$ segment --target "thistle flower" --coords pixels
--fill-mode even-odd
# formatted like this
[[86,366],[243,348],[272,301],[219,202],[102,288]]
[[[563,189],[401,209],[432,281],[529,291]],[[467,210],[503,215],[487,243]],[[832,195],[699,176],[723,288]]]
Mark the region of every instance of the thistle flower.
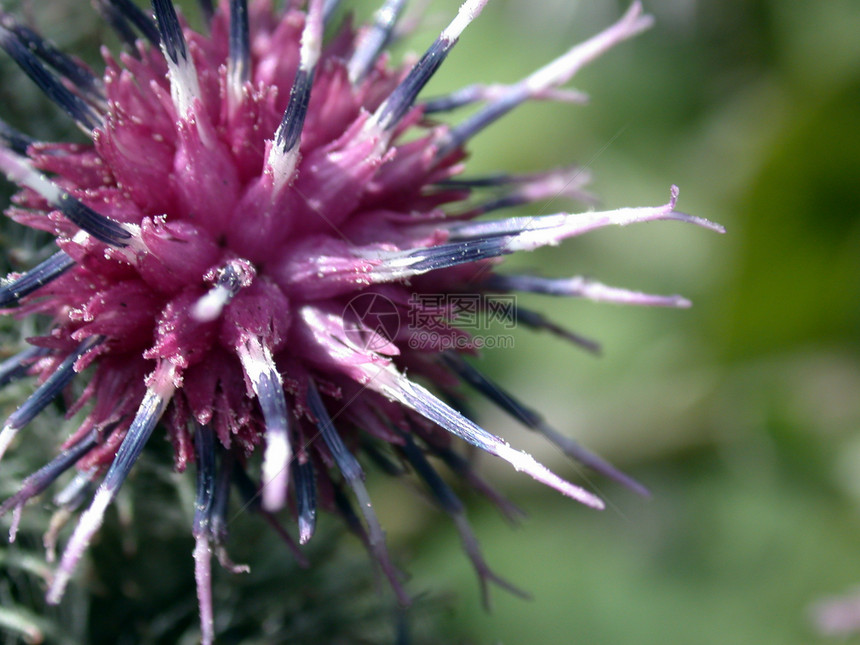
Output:
[[[29,375],[38,377],[38,388],[6,421],[0,433],[0,456],[35,417],[76,379],[87,380],[67,414],[89,410],[54,460],[24,480],[19,491],[0,506],[0,513],[13,512],[12,540],[23,506],[74,466],[78,473],[56,498],[65,517],[92,498],[67,543],[46,597],[58,604],[77,564],[142,450],[159,423],[175,447],[175,469],[197,464],[194,566],[204,642],[214,641],[210,585],[212,553],[230,570],[241,571],[226,555],[226,515],[232,486],[280,532],[299,559],[303,556],[275,515],[286,508],[297,521],[300,544],[313,537],[317,506],[338,513],[366,545],[403,605],[409,602],[365,487],[358,451],[393,475],[414,472],[453,520],[485,591],[489,581],[516,591],[486,567],[461,504],[427,457],[434,457],[509,512],[509,507],[452,448],[451,437],[461,438],[586,506],[602,508],[602,501],[469,420],[445,401],[460,383],[468,384],[576,460],[643,493],[643,487],[561,434],[464,359],[478,344],[457,322],[449,297],[477,293],[483,309],[492,309],[508,292],[523,291],[640,305],[687,306],[684,298],[646,295],[588,281],[495,273],[500,256],[549,245],[603,226],[671,219],[720,228],[675,210],[677,188],[661,206],[475,221],[478,215],[561,195],[581,197],[585,173],[575,167],[526,176],[460,177],[469,139],[526,100],[582,101],[582,94],[562,88],[581,67],[652,24],[637,1],[616,24],[513,85],[471,86],[442,98],[420,101],[418,95],[488,0],[468,0],[414,66],[393,67],[383,50],[396,35],[405,0],[386,0],[370,24],[355,30],[347,23],[323,39],[338,2],[317,0],[276,9],[269,0],[200,1],[206,33],[192,31],[169,0],[152,0],[152,16],[127,0],[99,0],[93,4],[126,44],[120,55],[104,51],[105,71],[99,75],[5,12],[0,14],[0,46],[93,142],[89,144],[44,143],[0,124],[0,170],[21,189],[7,215],[20,224],[53,234],[57,250],[26,273],[10,275],[0,289],[0,306],[12,316],[48,319],[47,330],[0,366],[0,384]],[[435,124],[430,115],[482,102],[475,114],[454,126]],[[580,340],[540,314],[518,309],[519,322]],[[495,198],[475,203],[471,194],[493,188]]]

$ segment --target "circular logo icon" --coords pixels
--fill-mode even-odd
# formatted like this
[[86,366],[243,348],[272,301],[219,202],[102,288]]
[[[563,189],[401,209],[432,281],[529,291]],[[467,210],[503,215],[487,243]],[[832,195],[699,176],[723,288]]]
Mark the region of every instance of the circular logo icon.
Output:
[[373,351],[382,349],[395,339],[400,329],[400,315],[395,303],[386,297],[375,293],[362,293],[352,298],[344,308],[343,316],[345,333],[351,342],[364,349]]

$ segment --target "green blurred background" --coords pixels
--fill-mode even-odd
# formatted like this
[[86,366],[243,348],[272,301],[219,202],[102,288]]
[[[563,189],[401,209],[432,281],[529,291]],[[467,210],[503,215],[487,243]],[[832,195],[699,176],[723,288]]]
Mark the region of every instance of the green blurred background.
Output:
[[[603,344],[603,357],[595,358],[545,335],[517,329],[515,349],[486,352],[482,362],[503,385],[544,414],[558,428],[626,469],[653,491],[648,501],[596,477],[586,479],[609,503],[604,513],[586,510],[485,457],[480,470],[529,514],[514,530],[481,499],[464,492],[476,533],[494,570],[535,596],[528,602],[494,589],[492,614],[483,612],[474,576],[452,525],[396,482],[374,478],[372,494],[399,561],[413,574],[409,589],[445,599],[430,624],[413,628],[416,641],[521,644],[782,644],[860,641],[817,636],[810,619],[811,604],[860,585],[860,344],[860,4],[854,0],[654,0],[645,3],[657,26],[586,68],[571,84],[593,98],[585,107],[541,103],[523,107],[474,140],[468,175],[500,170],[533,171],[577,161],[595,173],[592,188],[606,207],[664,204],[672,183],[681,187],[679,209],[720,222],[729,230],[726,236],[671,222],[596,232],[548,250],[512,258],[506,268],[561,276],[585,274],[614,285],[659,293],[681,293],[694,301],[692,310],[637,309],[536,297],[519,300]],[[434,95],[474,82],[512,82],[614,21],[627,4],[594,0],[494,0],[463,38],[425,94]],[[538,438],[476,400],[480,422],[569,478],[583,475]],[[63,14],[54,37],[75,51],[96,48],[88,8],[53,0],[44,4]],[[431,1],[422,30],[395,51],[420,50],[446,24],[459,2]],[[33,113],[27,88],[3,65],[4,97],[16,85],[3,115]],[[241,607],[242,598],[225,600],[230,588],[252,595],[249,584],[226,581],[223,601]],[[332,562],[362,556],[347,537]],[[560,202],[532,207],[523,213],[564,211],[574,205]],[[348,612],[355,595],[344,590],[336,602]],[[180,542],[180,559],[190,555],[187,542]],[[330,579],[345,571],[329,563]],[[291,583],[304,589],[307,577]]]
[[[514,258],[509,265],[553,275],[582,273],[629,288],[687,295],[695,304],[690,311],[633,309],[541,298],[521,300],[603,343],[604,355],[598,360],[523,329],[515,349],[486,356],[502,383],[542,411],[557,427],[613,460],[652,488],[648,502],[602,481],[593,482],[611,503],[604,513],[589,512],[493,464],[492,474],[531,515],[513,532],[487,507],[475,504],[472,513],[482,544],[496,569],[534,593],[530,604],[497,592],[492,616],[481,612],[467,565],[456,554],[456,535],[442,523],[427,523],[415,572],[421,580],[440,571],[456,582],[461,602],[454,617],[479,643],[720,643],[775,644],[828,642],[811,630],[810,604],[860,584],[860,332],[860,2],[831,0],[821,2],[664,0],[644,3],[657,20],[654,29],[595,62],[572,82],[593,97],[585,108],[531,104],[475,141],[472,167],[534,170],[576,158],[595,173],[594,189],[607,207],[662,203],[672,182],[681,187],[679,209],[721,222],[729,231],[724,237],[670,222],[598,232],[547,251]],[[458,73],[453,87],[471,78],[512,81],[612,20],[627,3],[587,2],[498,2],[463,40],[445,73]],[[572,470],[500,414],[481,409],[483,423],[567,474]]]

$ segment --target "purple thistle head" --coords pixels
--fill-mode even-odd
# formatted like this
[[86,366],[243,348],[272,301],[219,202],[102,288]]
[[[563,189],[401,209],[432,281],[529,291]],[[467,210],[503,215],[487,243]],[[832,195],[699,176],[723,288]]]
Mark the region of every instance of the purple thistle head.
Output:
[[[338,2],[313,0],[276,10],[270,0],[202,2],[206,33],[190,29],[169,0],[154,0],[149,14],[127,0],[102,0],[93,3],[126,44],[119,56],[105,52],[101,75],[64,53],[10,15],[0,12],[0,46],[90,138],[87,145],[38,142],[0,123],[0,170],[21,189],[6,214],[18,223],[55,236],[55,251],[26,273],[10,275],[0,288],[0,308],[17,319],[37,315],[50,322],[43,335],[27,338],[28,348],[0,364],[0,384],[31,375],[40,385],[1,427],[0,456],[34,417],[77,378],[86,382],[69,415],[87,409],[83,423],[66,438],[58,457],[28,478],[0,510],[14,513],[12,539],[22,507],[70,468],[78,472],[59,497],[66,514],[88,502],[62,555],[47,598],[57,604],[79,560],[150,436],[161,427],[175,446],[175,469],[196,463],[195,566],[204,643],[212,642],[211,555],[236,572],[225,551],[227,508],[233,490],[277,529],[300,560],[304,557],[280,521],[292,516],[301,545],[313,537],[317,506],[342,516],[378,563],[401,603],[409,603],[366,490],[359,452],[396,476],[412,471],[453,519],[480,579],[517,591],[488,569],[466,521],[463,506],[430,461],[443,464],[509,512],[510,508],[453,449],[452,436],[469,442],[571,498],[598,509],[603,502],[469,420],[447,402],[460,383],[470,386],[580,462],[643,493],[645,489],[549,426],[542,417],[495,384],[466,359],[479,349],[450,303],[472,295],[480,310],[501,311],[507,294],[522,291],[638,305],[687,306],[686,300],[627,291],[587,280],[497,273],[500,256],[546,246],[600,227],[672,218],[720,230],[719,226],[675,211],[677,188],[664,206],[475,221],[479,215],[558,196],[584,198],[582,169],[570,168],[524,176],[461,177],[468,140],[525,100],[582,101],[582,94],[562,88],[583,65],[652,24],[637,1],[615,24],[514,85],[473,85],[447,96],[421,101],[420,92],[488,0],[468,0],[413,67],[394,67],[383,51],[398,31],[405,0],[385,0],[370,25],[328,29]],[[518,310],[520,323],[590,345],[538,313]],[[439,125],[431,116],[477,102],[479,109],[455,126]]]

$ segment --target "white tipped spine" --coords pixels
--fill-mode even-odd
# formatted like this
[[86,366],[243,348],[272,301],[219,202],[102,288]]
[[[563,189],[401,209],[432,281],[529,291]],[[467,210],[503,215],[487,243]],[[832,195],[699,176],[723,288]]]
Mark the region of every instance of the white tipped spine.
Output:
[[[426,60],[430,51],[437,50],[435,55],[444,57],[457,41],[466,28],[480,15],[489,0],[466,0],[460,7],[457,14],[448,26],[444,29],[425,55],[422,60]],[[398,103],[403,101],[403,97],[398,95],[396,89],[377,109],[372,116],[366,123],[363,129],[365,137],[379,137],[377,155],[387,146],[390,134],[384,134],[396,121],[392,110]],[[417,71],[421,61],[417,64],[404,82],[408,82],[411,76]],[[424,78],[420,87],[430,79]]]
[[171,98],[176,109],[178,118],[185,119],[193,109],[195,99],[199,98],[201,94],[196,68],[191,58],[179,58],[177,63],[173,62],[168,55],[164,55],[168,65],[168,72],[171,90]]
[[[368,387],[424,415],[423,411],[415,406],[418,399],[430,401],[444,414],[447,423],[441,427],[482,449],[506,461],[513,466],[515,470],[524,472],[536,480],[585,505],[600,510],[605,507],[604,502],[597,496],[563,479],[535,460],[531,455],[513,448],[503,440],[481,428],[437,398],[420,385],[412,382],[390,366],[376,370],[368,366],[368,372],[373,373]],[[427,417],[436,423],[440,423],[440,419]]]
[[59,604],[66,587],[77,564],[104,520],[104,514],[113,499],[115,493],[101,486],[96,493],[90,507],[83,513],[63,554],[61,562],[47,592],[46,600],[48,604],[55,605]]
[[466,0],[461,6],[458,13],[452,21],[441,33],[439,38],[450,41],[456,41],[467,27],[475,20],[487,4],[489,0]]
[[361,350],[351,343],[345,332],[341,335],[332,335],[336,328],[330,324],[331,316],[311,306],[305,306],[300,311],[300,316],[313,332],[321,347],[339,360],[353,365],[349,374],[367,388],[403,405],[430,420],[454,435],[510,463],[516,470],[525,472],[536,480],[587,506],[598,509],[604,509],[604,503],[599,497],[559,477],[526,453],[514,449],[502,439],[481,428],[436,397],[423,387],[411,381],[397,370],[390,361],[381,356]]
[[193,306],[191,312],[192,318],[198,322],[203,323],[214,321],[221,315],[223,309],[233,296],[228,289],[221,285],[216,285],[196,302]]
[[[323,5],[322,0],[311,0],[301,41],[299,66],[296,78],[304,77],[308,79],[312,78],[313,74],[321,53],[323,33]],[[267,164],[273,180],[273,194],[277,195],[282,189],[293,181],[299,160],[301,136],[294,143],[285,150],[278,143],[281,133],[287,126],[286,115],[285,120],[279,128],[274,141],[270,149]],[[303,122],[305,113],[288,115],[292,118],[300,118]],[[293,106],[291,101],[288,110]],[[306,89],[310,93],[310,86]]]
[[591,38],[573,47],[564,54],[527,77],[523,82],[531,93],[538,93],[566,83],[582,68],[618,44],[635,36],[653,25],[653,17],[642,13],[642,5],[638,1],[633,3],[624,15],[615,23]]
[[264,509],[273,512],[280,510],[285,505],[288,482],[289,467],[292,457],[292,450],[286,432],[266,432],[266,445],[263,458],[262,471],[263,486],[262,491],[262,504]]
[[195,547],[193,553],[193,557],[195,564],[195,577],[200,617],[201,637],[201,645],[211,645],[214,641],[214,616],[212,590],[212,574],[211,569],[212,549],[208,537],[205,533],[195,536]]
[[13,441],[18,431],[18,427],[8,426],[9,425],[3,427],[2,431],[0,431],[0,461],[2,459],[11,442]]
[[[176,388],[175,380],[175,368],[168,363],[161,363],[150,378],[152,383],[145,394],[131,428],[123,441],[107,474],[97,490],[90,506],[82,515],[63,554],[60,564],[47,592],[46,599],[49,604],[58,604],[79,561],[88,547],[93,537],[103,523],[106,510],[117,494],[126,475],[142,445],[130,446],[129,442],[146,442]],[[132,434],[136,424],[142,432],[138,437]],[[125,457],[131,457],[130,463],[121,463]]]
[[0,168],[10,181],[27,187],[33,190],[47,201],[54,204],[65,194],[62,190],[31,165],[29,161],[0,146]]
[[[285,505],[289,478],[289,469],[293,456],[292,447],[290,443],[286,405],[285,401],[279,401],[283,406],[283,411],[276,405],[268,406],[265,401],[268,396],[284,398],[282,380],[270,350],[256,338],[251,338],[238,346],[237,352],[246,375],[261,405],[266,423],[265,444],[262,468],[262,505],[265,510],[273,512],[281,509]],[[274,391],[266,391],[266,387],[273,388]]]

